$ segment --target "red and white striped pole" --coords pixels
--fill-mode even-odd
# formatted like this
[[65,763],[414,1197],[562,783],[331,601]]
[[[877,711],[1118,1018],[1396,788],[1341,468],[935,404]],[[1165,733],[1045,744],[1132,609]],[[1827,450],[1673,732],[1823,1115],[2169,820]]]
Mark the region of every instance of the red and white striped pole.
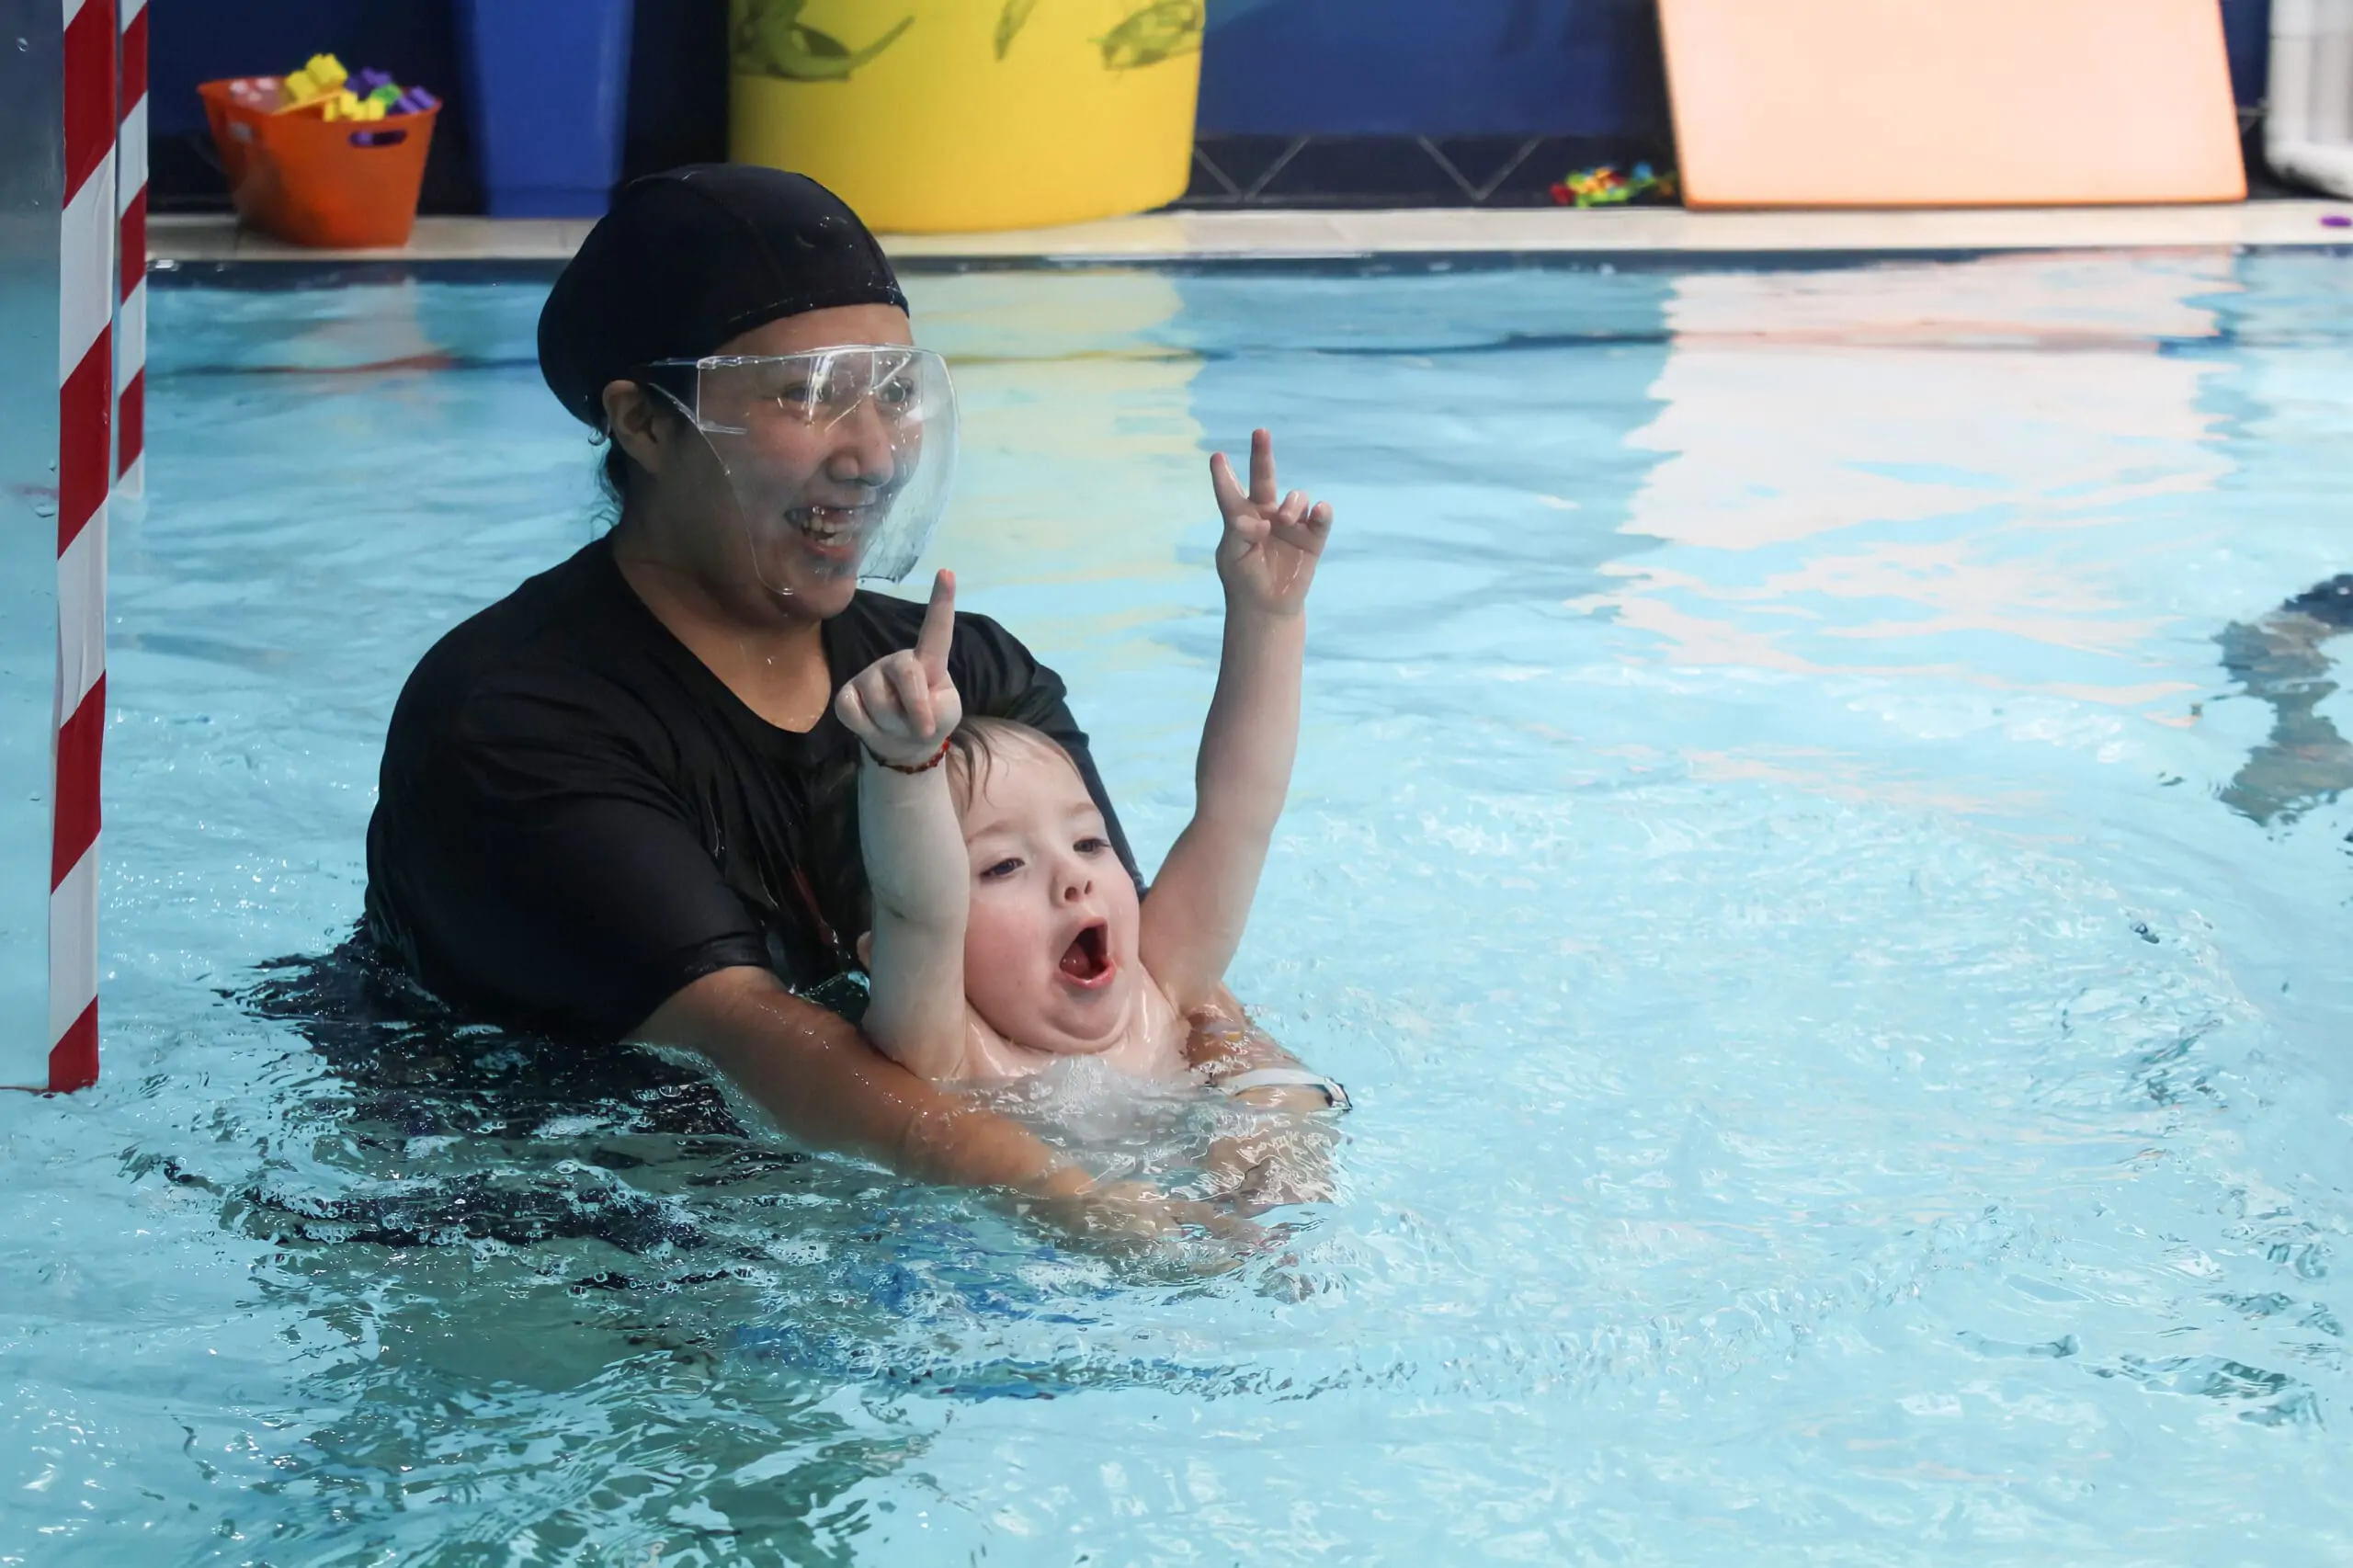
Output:
[[121,280],[114,259],[121,213],[116,199],[118,30],[114,0],[63,0],[63,174],[60,278],[60,458],[58,471],[58,659],[54,705],[49,1088],[60,1092],[87,1086],[97,1077],[97,922],[100,761],[105,724],[104,635],[107,510],[114,467],[110,433],[114,409],[112,323]]
[[118,497],[135,500],[143,494],[143,409],[147,295],[145,283],[148,146],[148,53],[149,11],[146,0],[123,0],[119,91],[121,111],[117,153],[119,222],[119,246],[120,285],[115,328],[115,381],[117,399],[114,436]]

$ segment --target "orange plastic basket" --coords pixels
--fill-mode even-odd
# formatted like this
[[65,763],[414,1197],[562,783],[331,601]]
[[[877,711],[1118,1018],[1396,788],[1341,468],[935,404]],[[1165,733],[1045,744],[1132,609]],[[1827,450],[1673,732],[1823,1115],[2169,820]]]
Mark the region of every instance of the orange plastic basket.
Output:
[[438,108],[369,121],[326,121],[320,108],[274,111],[279,78],[261,77],[205,82],[199,86],[235,209],[245,222],[295,244],[336,248],[398,247],[410,238]]

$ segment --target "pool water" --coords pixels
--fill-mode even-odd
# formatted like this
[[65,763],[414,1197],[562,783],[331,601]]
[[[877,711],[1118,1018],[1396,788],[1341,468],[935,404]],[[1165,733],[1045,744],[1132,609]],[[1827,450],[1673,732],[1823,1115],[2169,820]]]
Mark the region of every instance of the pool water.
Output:
[[592,449],[539,384],[530,343],[543,280],[396,281],[263,289],[182,276],[154,298],[150,504],[114,532],[102,1085],[78,1096],[0,1103],[11,1202],[0,1209],[0,1563],[949,1562],[2337,1563],[2353,1555],[2347,1269],[2353,1265],[2353,706],[2316,654],[2251,659],[2279,601],[2353,565],[2353,259],[2187,252],[1895,262],[1846,267],[1039,270],[916,277],[918,330],[957,366],[970,456],[934,558],[1062,670],[1147,864],[1180,826],[1219,635],[1204,452],[1272,426],[1286,478],[1334,501],[1341,518],[1316,593],[1299,778],[1233,983],[1288,1043],[1351,1088],[1334,1201],[1279,1211],[1279,1243],[1223,1275],[1076,1250],[970,1196],[929,1191],[762,1136],[688,1072],[392,1018],[381,983],[317,964],[356,917],[378,747],[401,678],[440,631],[593,534]]

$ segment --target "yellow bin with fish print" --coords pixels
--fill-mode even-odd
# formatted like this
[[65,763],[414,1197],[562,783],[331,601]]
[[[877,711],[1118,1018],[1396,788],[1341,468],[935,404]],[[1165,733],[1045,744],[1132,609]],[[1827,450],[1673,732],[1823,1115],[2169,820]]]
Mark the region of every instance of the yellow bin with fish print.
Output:
[[730,0],[732,157],[805,173],[838,193],[878,232],[926,233],[1002,230],[1067,223],[1148,210],[1177,198],[1188,185],[1204,15],[1202,0]]

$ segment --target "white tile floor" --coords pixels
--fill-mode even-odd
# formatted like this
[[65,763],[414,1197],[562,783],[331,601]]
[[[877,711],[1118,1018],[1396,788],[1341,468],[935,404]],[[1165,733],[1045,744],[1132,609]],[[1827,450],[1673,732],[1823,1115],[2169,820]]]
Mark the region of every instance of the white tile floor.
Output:
[[[1265,210],[1161,213],[1044,230],[990,233],[884,236],[887,250],[900,257],[1108,259],[1344,256],[1382,254],[1642,252],[1671,253],[2048,249],[2353,244],[2353,227],[2327,227],[2325,217],[2353,219],[2353,202],[2297,200],[2205,206],[1904,210],[1696,211],[1665,208],[1599,210],[1414,210],[1349,212]],[[324,251],[291,246],[215,216],[157,216],[150,223],[150,257],[187,262],[349,259],[561,259],[570,255],[590,225],[586,220],[420,219],[409,246],[393,250]]]

